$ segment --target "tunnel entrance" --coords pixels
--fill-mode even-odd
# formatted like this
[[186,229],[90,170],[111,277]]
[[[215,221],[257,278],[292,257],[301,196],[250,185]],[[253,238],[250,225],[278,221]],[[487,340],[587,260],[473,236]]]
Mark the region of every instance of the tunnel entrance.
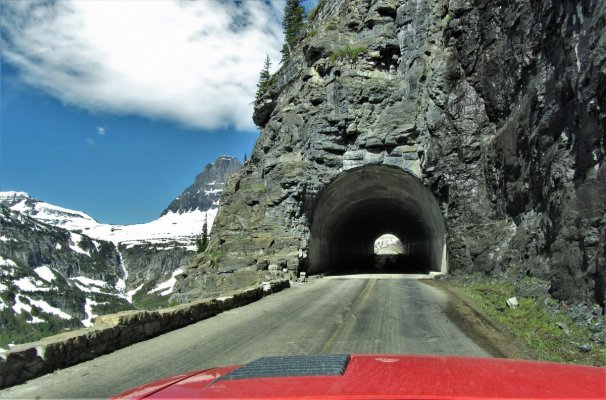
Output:
[[[445,229],[439,205],[431,192],[415,177],[397,168],[377,165],[363,167],[344,172],[317,195],[312,212],[308,273],[413,273],[446,272],[447,266],[444,241]],[[375,250],[376,241],[387,233],[398,239],[401,245],[401,254],[381,254]]]

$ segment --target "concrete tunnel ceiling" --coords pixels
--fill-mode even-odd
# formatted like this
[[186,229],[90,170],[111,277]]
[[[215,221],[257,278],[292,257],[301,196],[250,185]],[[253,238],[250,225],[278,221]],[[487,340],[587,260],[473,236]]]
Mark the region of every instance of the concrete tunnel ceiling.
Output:
[[[415,177],[397,168],[385,166],[366,166],[344,172],[319,193],[312,211],[308,273],[396,272],[405,273],[439,271],[446,272],[445,241],[445,228],[439,205],[431,192]],[[393,234],[399,238],[407,250],[407,254],[398,259],[389,271],[378,270],[374,248],[374,241],[383,234]]]

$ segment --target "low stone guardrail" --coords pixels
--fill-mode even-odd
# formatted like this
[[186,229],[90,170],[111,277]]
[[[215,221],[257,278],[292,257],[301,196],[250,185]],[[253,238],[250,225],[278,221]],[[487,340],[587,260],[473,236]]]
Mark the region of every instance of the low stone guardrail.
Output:
[[100,316],[96,318],[94,327],[63,333],[34,342],[16,346],[9,351],[0,354],[0,388],[11,386],[56,370],[77,364],[159,335],[214,316],[222,312],[254,302],[269,294],[277,292],[291,286],[288,280],[280,280],[262,284],[262,286],[237,291],[215,299],[205,299],[154,311],[144,311],[134,310]]

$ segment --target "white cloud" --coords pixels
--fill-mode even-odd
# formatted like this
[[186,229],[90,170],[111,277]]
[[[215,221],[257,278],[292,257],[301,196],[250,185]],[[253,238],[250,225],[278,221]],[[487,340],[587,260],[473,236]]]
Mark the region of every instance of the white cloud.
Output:
[[97,128],[96,126],[97,134],[102,136],[105,135],[106,131],[104,127],[102,127],[98,126]]
[[86,138],[85,142],[90,146],[92,146],[96,145],[96,142],[91,138]]
[[117,1],[95,0],[68,0],[59,2],[42,2],[18,1],[4,2],[0,16],[3,24],[1,44],[3,58],[20,69],[24,81],[57,97],[67,104],[92,110],[120,114],[136,114],[152,118],[172,120],[195,128],[210,129],[232,125],[241,130],[253,129],[251,104],[265,56],[269,55],[276,67],[283,38],[281,24],[283,1],[246,1],[239,3],[223,0],[185,1],[179,0],[136,0]]

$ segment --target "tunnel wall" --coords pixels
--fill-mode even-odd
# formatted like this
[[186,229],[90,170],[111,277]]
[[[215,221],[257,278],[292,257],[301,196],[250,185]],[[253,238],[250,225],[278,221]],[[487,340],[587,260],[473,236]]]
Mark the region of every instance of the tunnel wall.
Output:
[[374,255],[374,240],[382,234],[391,233],[395,235],[410,249],[411,259],[416,258],[423,265],[416,265],[414,270],[433,271],[441,271],[445,269],[443,253],[445,241],[445,230],[440,208],[432,193],[416,178],[404,171],[395,167],[373,165],[357,168],[343,172],[314,198],[310,221],[311,228],[308,272],[313,273],[357,270],[368,264]]

